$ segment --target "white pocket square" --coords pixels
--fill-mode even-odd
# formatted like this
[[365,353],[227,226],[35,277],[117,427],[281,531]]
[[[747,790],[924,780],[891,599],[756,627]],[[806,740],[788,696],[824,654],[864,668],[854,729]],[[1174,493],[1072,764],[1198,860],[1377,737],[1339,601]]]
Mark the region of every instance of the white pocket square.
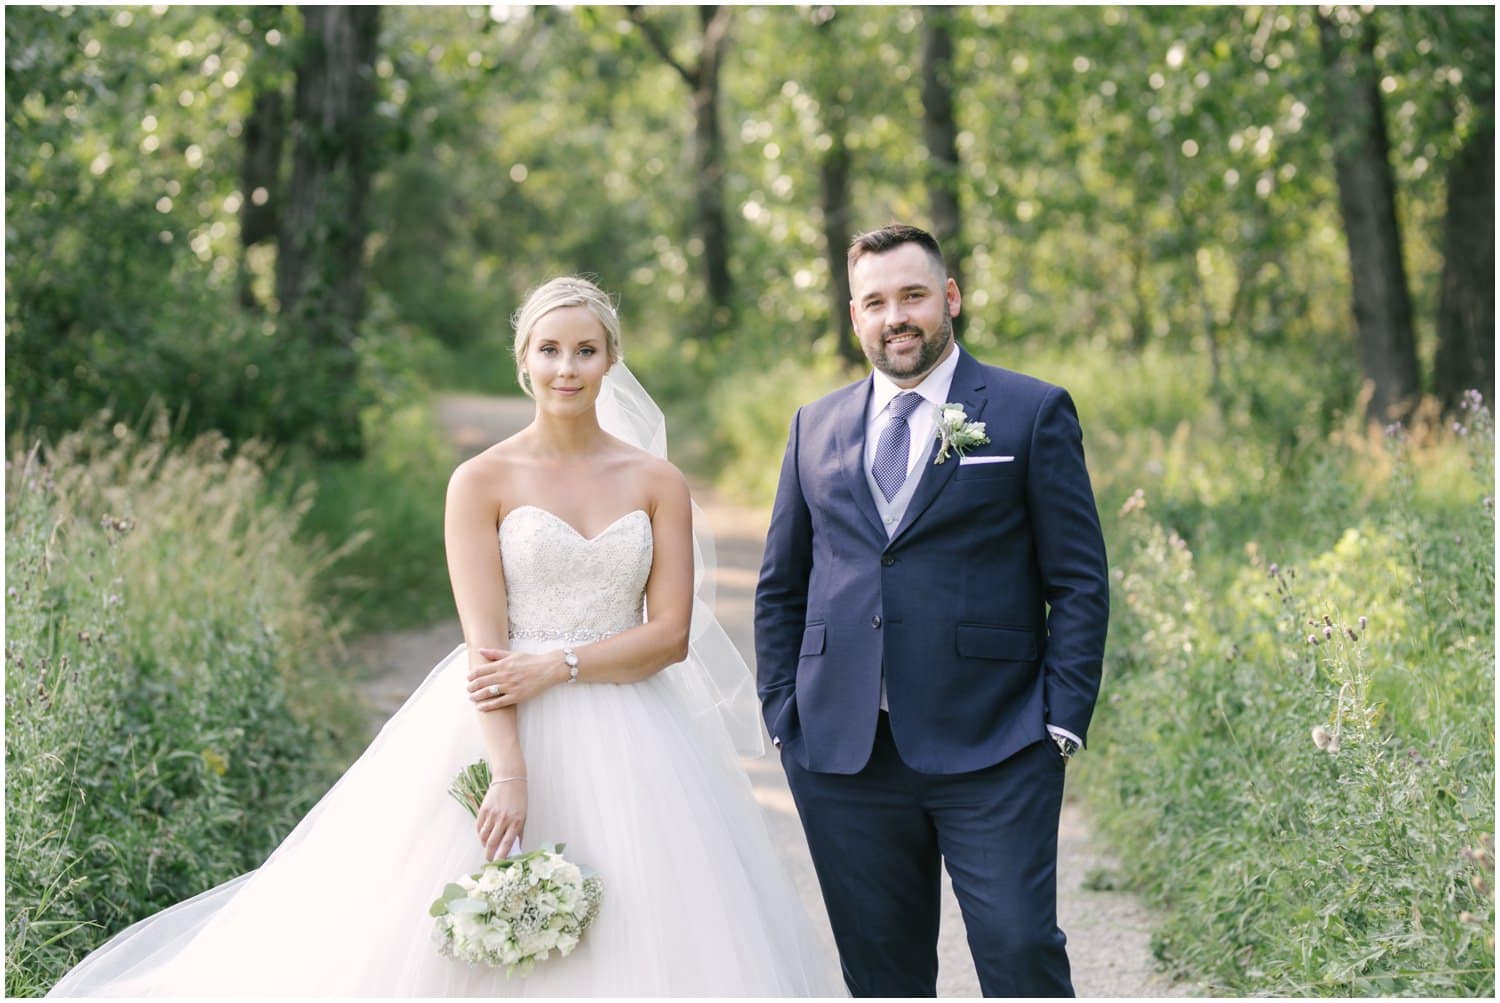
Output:
[[959,459],[959,465],[981,464],[1004,463],[1013,462],[1016,457],[1007,455],[1005,456],[961,456]]

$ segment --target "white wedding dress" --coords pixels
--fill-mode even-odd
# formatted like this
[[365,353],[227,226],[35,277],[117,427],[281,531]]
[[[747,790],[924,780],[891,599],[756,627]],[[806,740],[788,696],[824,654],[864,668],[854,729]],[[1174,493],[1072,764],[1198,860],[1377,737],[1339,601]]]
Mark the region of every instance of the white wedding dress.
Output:
[[[52,995],[304,996],[844,996],[836,963],[815,931],[770,841],[749,783],[717,714],[698,711],[670,670],[634,684],[562,684],[521,706],[518,721],[530,779],[525,848],[562,841],[568,858],[598,871],[606,883],[600,915],[572,955],[545,960],[525,979],[439,955],[427,910],[448,880],[481,867],[484,856],[471,818],[446,792],[453,774],[484,754],[467,689],[467,661],[462,646],[440,663],[358,760],[260,868],[134,925],[94,952],[57,984]],[[540,651],[596,640],[641,624],[652,542],[650,518],[642,509],[627,513],[591,540],[543,508],[522,506],[509,513],[499,528],[513,650]]]

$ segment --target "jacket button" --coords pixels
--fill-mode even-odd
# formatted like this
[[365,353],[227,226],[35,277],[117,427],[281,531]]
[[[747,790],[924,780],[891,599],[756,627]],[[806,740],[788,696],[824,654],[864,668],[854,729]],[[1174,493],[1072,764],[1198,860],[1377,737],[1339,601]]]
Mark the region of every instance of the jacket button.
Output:
[[891,556],[884,556],[881,562],[883,567],[891,567],[896,563],[896,559]]
[[880,628],[882,621],[880,615],[872,616],[871,623],[872,628]]

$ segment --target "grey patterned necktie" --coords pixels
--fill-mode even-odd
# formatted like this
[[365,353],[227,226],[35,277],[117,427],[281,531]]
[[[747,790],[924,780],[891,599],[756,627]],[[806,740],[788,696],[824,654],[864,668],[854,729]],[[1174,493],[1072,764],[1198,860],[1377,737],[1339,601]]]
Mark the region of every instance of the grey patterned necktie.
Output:
[[879,437],[871,471],[876,484],[888,502],[899,492],[907,476],[910,456],[910,430],[908,419],[925,398],[916,392],[903,392],[896,395],[888,406],[892,416]]

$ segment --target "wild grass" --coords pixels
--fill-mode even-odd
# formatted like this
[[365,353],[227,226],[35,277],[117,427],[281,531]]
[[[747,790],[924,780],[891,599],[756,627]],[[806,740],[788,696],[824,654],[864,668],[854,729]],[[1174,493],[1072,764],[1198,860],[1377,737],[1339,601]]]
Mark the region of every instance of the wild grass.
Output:
[[162,421],[143,432],[105,421],[67,436],[50,448],[13,442],[6,476],[6,992],[16,996],[39,995],[87,951],[130,922],[256,866],[313,802],[366,736],[367,722],[339,665],[338,631],[318,601],[317,580],[333,554],[308,547],[297,535],[309,501],[305,493],[277,492],[266,481],[267,453],[253,446],[231,451],[217,435],[174,446]]
[[[1116,598],[1105,689],[1080,775],[1085,795],[1126,864],[1127,879],[1164,910],[1154,947],[1165,964],[1229,995],[1494,995],[1494,603],[1493,432],[1488,413],[1473,400],[1464,420],[1446,428],[1427,420],[1382,442],[1351,420],[1322,443],[1312,434],[1269,512],[1234,512],[1257,497],[1244,471],[1225,470],[1204,493],[1178,495],[1164,515],[1148,486],[1123,503],[1111,539]],[[1173,514],[1203,512],[1193,525],[1231,531],[1196,548],[1175,528]],[[1223,445],[1199,439],[1192,452],[1209,456]]]

